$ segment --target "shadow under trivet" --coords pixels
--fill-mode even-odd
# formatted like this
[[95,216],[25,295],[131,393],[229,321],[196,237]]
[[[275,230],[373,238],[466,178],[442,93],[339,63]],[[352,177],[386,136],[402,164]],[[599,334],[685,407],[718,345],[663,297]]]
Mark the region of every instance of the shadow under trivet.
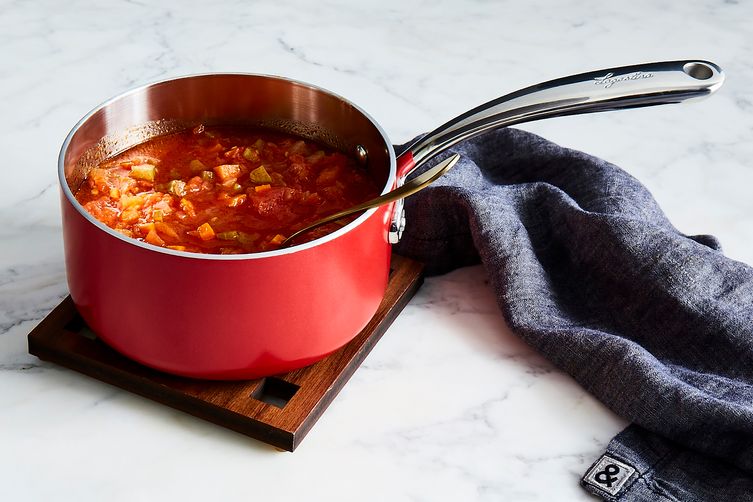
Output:
[[282,375],[253,380],[231,382],[198,380],[173,376],[147,368],[120,355],[100,341],[81,319],[69,296],[54,309],[28,336],[29,352],[41,359],[53,362],[244,434],[285,450],[293,451],[417,290],[422,282],[422,264],[393,254],[389,284],[382,303],[373,318],[358,336],[342,348],[313,365]]

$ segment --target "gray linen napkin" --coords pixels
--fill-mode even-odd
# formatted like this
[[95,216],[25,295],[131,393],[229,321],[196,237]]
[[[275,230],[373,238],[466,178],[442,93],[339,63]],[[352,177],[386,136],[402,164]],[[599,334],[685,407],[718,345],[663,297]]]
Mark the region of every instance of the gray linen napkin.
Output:
[[753,268],[724,256],[713,236],[685,236],[672,226],[646,188],[618,167],[583,153],[563,148],[529,133],[507,128],[464,142],[453,150],[463,156],[457,166],[430,187],[406,200],[408,225],[396,252],[426,263],[429,274],[440,274],[455,268],[481,262],[485,268],[506,321],[512,330],[614,411],[634,423],[609,443],[605,455],[596,461],[581,482],[586,490],[607,500],[753,501]]

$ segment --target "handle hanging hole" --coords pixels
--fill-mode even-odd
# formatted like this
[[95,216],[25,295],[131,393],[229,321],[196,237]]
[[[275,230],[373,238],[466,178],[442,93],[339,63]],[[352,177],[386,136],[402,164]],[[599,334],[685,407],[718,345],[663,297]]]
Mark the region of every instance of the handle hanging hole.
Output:
[[683,71],[690,76],[696,79],[700,80],[704,80],[708,79],[713,76],[713,71],[707,64],[692,62],[694,63],[686,63],[683,67]]

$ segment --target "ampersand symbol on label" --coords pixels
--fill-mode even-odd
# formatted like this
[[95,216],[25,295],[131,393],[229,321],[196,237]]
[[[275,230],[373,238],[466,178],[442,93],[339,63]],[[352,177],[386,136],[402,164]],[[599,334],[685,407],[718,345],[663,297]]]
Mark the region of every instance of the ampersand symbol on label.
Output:
[[596,473],[594,479],[601,484],[605,485],[608,487],[612,487],[613,482],[617,480],[619,476],[615,476],[622,470],[617,465],[611,464],[607,464],[603,471]]

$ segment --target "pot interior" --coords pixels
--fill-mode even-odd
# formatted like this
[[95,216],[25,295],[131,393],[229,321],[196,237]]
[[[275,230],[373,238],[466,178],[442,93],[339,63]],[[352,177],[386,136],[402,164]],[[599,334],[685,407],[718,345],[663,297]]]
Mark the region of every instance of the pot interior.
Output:
[[353,104],[325,90],[279,77],[244,74],[212,74],[178,78],[141,87],[110,100],[91,112],[71,132],[61,153],[62,172],[70,192],[74,194],[90,170],[103,160],[154,137],[179,131],[202,123],[206,125],[246,125],[268,128],[317,141],[359,159],[374,181],[385,190],[390,188],[394,179],[394,157],[386,135],[372,119]]

